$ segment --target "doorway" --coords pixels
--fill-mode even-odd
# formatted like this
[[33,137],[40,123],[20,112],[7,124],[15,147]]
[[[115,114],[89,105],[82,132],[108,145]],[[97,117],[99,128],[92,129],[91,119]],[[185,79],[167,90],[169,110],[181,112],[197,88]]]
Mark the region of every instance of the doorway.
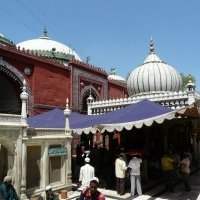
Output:
[[0,145],[0,159],[1,157],[0,166],[0,182],[2,182],[4,178],[7,174],[8,168],[8,153],[6,147],[1,144]]

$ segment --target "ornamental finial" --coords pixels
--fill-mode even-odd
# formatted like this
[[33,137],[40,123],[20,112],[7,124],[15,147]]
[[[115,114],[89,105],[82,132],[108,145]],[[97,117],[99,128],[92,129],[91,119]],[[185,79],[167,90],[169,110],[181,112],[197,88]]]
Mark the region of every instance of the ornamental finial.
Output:
[[66,102],[66,107],[64,111],[64,115],[67,117],[71,114],[71,110],[69,108],[69,99],[67,97]]
[[66,109],[69,109],[69,99],[67,97],[66,102]]
[[26,88],[27,84],[25,79],[24,78],[23,83],[22,92],[26,92]]
[[43,37],[48,37],[48,32],[46,26],[45,26],[43,30]]
[[149,48],[149,53],[151,54],[155,54],[155,50],[153,38],[151,36]]
[[27,86],[26,80],[25,79],[23,80],[22,93],[20,95],[21,100],[27,100],[28,99]]
[[112,75],[116,75],[116,68],[112,67],[110,71],[111,71],[110,74]]

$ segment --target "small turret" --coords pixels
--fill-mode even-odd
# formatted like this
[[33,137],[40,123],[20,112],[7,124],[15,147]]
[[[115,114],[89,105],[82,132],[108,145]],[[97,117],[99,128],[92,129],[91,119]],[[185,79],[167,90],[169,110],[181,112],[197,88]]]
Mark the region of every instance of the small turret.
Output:
[[190,79],[186,85],[187,91],[195,91],[196,86],[194,82]]
[[188,104],[190,105],[194,103],[195,101],[195,87],[196,87],[194,82],[193,82],[191,78],[190,78],[187,84],[186,85],[186,90],[188,94]]
[[67,97],[66,102],[66,107],[64,111],[65,121],[65,133],[68,134],[70,133],[69,129],[70,131],[69,118],[70,113],[71,115],[71,110],[69,108],[69,101]]
[[21,117],[22,119],[26,119],[27,117],[27,107],[28,95],[26,85],[26,81],[25,78],[23,82],[22,93],[20,95],[21,101],[22,99],[21,113]]

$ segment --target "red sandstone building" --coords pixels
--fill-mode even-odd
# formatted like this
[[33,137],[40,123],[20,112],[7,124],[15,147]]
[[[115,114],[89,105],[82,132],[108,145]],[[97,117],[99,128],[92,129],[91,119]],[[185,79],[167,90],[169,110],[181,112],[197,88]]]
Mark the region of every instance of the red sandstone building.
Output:
[[127,92],[125,79],[113,73],[109,75],[105,70],[82,61],[76,52],[67,46],[49,38],[46,31],[44,31],[44,35],[38,39],[28,40],[15,45],[15,44],[4,36],[0,34],[0,89],[1,93],[0,104],[0,113],[14,113],[19,114],[21,107],[20,94],[23,80],[26,79],[29,94],[28,109],[28,115],[34,115],[57,107],[64,108],[67,97],[70,102],[71,110],[86,113],[87,109],[87,98],[91,93],[95,100],[101,100],[111,98],[121,98],[126,96]]

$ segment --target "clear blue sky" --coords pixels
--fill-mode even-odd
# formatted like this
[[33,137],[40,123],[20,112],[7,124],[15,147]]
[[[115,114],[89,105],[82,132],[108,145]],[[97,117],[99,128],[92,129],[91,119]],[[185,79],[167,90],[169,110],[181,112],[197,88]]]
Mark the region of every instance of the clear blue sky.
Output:
[[178,71],[187,74],[194,74],[197,81],[197,87],[200,88],[200,0],[96,0],[1,0],[0,23],[0,32],[15,42],[20,42],[29,39],[37,38],[41,35],[43,27],[46,26],[51,38],[63,43],[67,44],[75,49],[82,59],[89,55],[91,59],[90,62],[94,65],[105,68],[108,72],[112,66],[117,68],[117,73],[125,77],[133,69],[142,63],[148,52],[148,46],[151,35],[155,41],[156,51],[162,60],[175,67]]

